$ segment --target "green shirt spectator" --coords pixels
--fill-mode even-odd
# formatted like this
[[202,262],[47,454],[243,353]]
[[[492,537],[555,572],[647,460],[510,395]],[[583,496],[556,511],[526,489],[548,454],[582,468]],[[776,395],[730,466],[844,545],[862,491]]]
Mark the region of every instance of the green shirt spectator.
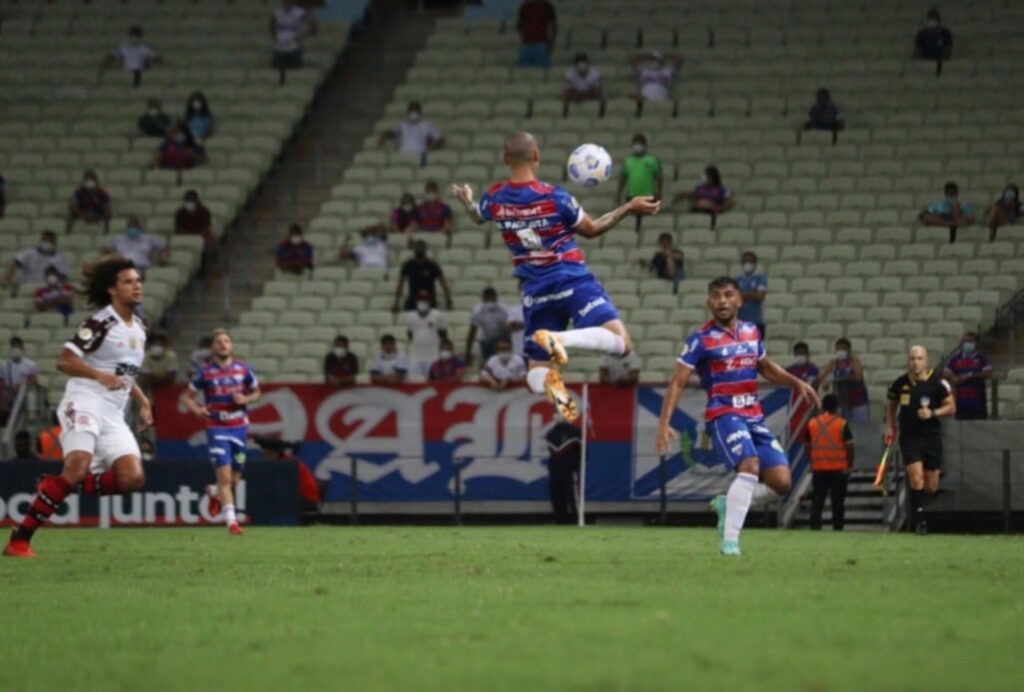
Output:
[[147,110],[138,120],[138,129],[143,135],[151,137],[163,137],[168,126],[171,122],[170,117],[162,111],[161,101],[156,98],[150,98],[147,102]]
[[621,202],[625,191],[625,199],[630,199],[636,197],[650,197],[661,198],[663,182],[661,163],[659,159],[647,151],[647,139],[641,132],[633,136],[631,153],[623,159],[617,194],[617,198]]

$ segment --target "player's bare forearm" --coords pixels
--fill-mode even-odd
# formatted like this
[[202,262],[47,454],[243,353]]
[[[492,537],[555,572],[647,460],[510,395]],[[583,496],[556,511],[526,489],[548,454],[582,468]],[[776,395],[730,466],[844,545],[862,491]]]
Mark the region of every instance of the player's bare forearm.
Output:
[[885,424],[887,428],[893,428],[895,423],[895,416],[897,405],[895,401],[888,400],[886,405],[885,418]]
[[669,383],[665,396],[659,420],[659,426],[669,426],[672,415],[676,408],[690,377],[692,370],[681,364],[677,364],[672,378]]
[[253,391],[246,395],[246,404],[252,404],[258,402],[262,397],[262,393],[261,389],[257,387]]
[[934,416],[939,418],[953,416],[956,412],[956,407],[955,398],[952,396],[948,396],[944,404],[936,409],[935,408]]
[[137,383],[133,383],[131,394],[132,398],[142,407],[150,407],[151,404],[148,398]]
[[789,373],[773,361],[768,358],[763,358],[758,365],[758,371],[768,382],[793,389],[798,387],[802,381]]
[[79,356],[69,349],[65,348],[58,357],[57,364],[58,370],[70,376],[75,377],[97,380],[101,379],[101,372],[87,365]]
[[597,238],[613,228],[631,213],[636,213],[648,215],[657,213],[660,208],[660,203],[652,198],[633,198],[628,202],[594,220],[585,215],[582,221],[576,226],[576,230],[586,238]]
[[479,225],[485,221],[480,214],[476,202],[474,201],[472,188],[468,184],[464,185],[452,184],[451,189],[452,193],[461,204],[467,213],[474,222]]

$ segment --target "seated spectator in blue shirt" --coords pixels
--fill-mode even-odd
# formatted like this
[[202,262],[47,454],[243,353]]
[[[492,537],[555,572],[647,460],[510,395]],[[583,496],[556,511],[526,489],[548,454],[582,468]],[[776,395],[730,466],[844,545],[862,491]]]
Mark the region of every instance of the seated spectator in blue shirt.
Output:
[[1024,204],[1021,200],[1019,187],[1012,182],[1007,184],[1003,194],[986,211],[987,224],[990,231],[989,238],[990,242],[994,241],[1000,226],[1013,224],[1024,212]]
[[808,383],[817,388],[817,381],[820,373],[819,368],[810,361],[809,354],[809,345],[802,341],[794,344],[793,349],[794,362],[785,369],[792,375]]
[[808,110],[807,119],[804,125],[804,130],[826,130],[836,131],[844,129],[844,117],[838,106],[832,99],[828,89],[820,88],[817,93],[815,101]]
[[183,123],[194,139],[199,142],[210,138],[214,132],[214,118],[205,95],[200,91],[195,91],[190,96],[187,103]]
[[757,257],[755,253],[748,250],[742,254],[742,273],[736,278],[742,297],[743,303],[738,314],[740,320],[753,323],[757,326],[761,334],[761,339],[765,338],[765,326],[763,305],[768,288],[766,275],[762,272],[757,271]]
[[987,357],[979,351],[979,335],[975,332],[969,331],[964,334],[960,346],[950,357],[945,368],[944,377],[955,385],[956,413],[956,420],[978,420],[987,418],[986,382],[992,378],[992,368]]
[[950,30],[942,25],[939,13],[936,9],[931,9],[927,14],[926,27],[921,29],[916,35],[914,52],[913,57],[918,59],[931,60],[950,60],[953,43],[953,36]]
[[975,220],[972,207],[968,204],[958,201],[958,185],[951,181],[944,186],[944,198],[933,203],[919,214],[919,219],[925,226],[941,226],[949,229],[949,243],[955,243],[957,236],[958,227],[972,225]]
[[289,237],[278,245],[276,252],[276,260],[277,268],[285,273],[300,274],[313,271],[314,248],[304,239],[302,227],[297,224],[292,224],[289,229]]

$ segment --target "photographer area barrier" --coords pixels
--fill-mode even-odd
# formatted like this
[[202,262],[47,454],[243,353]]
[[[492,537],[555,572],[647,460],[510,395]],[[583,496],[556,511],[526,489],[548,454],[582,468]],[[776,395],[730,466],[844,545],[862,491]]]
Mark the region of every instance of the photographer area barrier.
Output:
[[[456,496],[462,513],[487,509],[498,511],[547,511],[548,493],[546,432],[555,415],[547,400],[521,387],[498,391],[475,385],[406,385],[398,387],[357,386],[338,390],[320,385],[266,385],[263,399],[251,410],[252,433],[302,442],[300,456],[324,487],[324,507],[340,513],[451,511]],[[664,486],[667,501],[700,503],[725,490],[732,477],[714,455],[703,431],[704,392],[688,390],[672,422],[682,441],[662,466],[655,450],[656,429],[665,387],[643,386],[628,388],[590,384],[588,411],[586,501],[594,510],[634,511],[658,502]],[[166,459],[206,459],[206,440],[201,421],[183,410],[180,387],[161,390],[155,398],[159,457]],[[764,388],[761,397],[768,424],[785,445],[790,395],[788,390]],[[459,493],[455,488],[455,464],[459,465]],[[580,385],[573,385],[573,396],[581,396]]]
[[[146,485],[143,491],[128,495],[99,497],[71,495],[52,519],[52,526],[88,526],[105,528],[119,526],[193,526],[224,523],[222,518],[211,516],[205,489],[215,478],[209,462],[196,460],[145,462]],[[260,525],[294,525],[299,523],[300,500],[295,462],[273,461],[254,461],[247,464],[243,482],[239,484],[237,502],[242,523]],[[7,462],[0,464],[0,524],[7,526],[19,523],[32,502],[41,475],[61,473],[60,462]]]

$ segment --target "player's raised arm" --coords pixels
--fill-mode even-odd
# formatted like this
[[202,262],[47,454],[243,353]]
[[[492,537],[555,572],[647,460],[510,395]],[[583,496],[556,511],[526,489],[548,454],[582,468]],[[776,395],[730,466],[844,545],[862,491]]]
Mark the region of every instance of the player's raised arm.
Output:
[[481,215],[478,206],[474,200],[472,187],[468,184],[463,185],[453,184],[451,187],[451,192],[462,205],[473,221],[479,225],[487,221]]
[[660,456],[668,453],[671,440],[677,439],[678,435],[671,427],[671,418],[677,407],[680,398],[693,372],[692,368],[677,362],[666,392],[660,416],[656,441],[656,451]]
[[771,383],[790,388],[800,394],[819,409],[821,404],[819,397],[815,389],[808,383],[794,376],[769,358],[765,357],[759,360],[757,368],[759,374]]
[[652,197],[635,197],[614,210],[603,215],[596,219],[592,219],[586,212],[573,229],[584,237],[589,238],[598,237],[614,227],[628,215],[632,213],[643,215],[654,215],[660,210],[661,202]]

